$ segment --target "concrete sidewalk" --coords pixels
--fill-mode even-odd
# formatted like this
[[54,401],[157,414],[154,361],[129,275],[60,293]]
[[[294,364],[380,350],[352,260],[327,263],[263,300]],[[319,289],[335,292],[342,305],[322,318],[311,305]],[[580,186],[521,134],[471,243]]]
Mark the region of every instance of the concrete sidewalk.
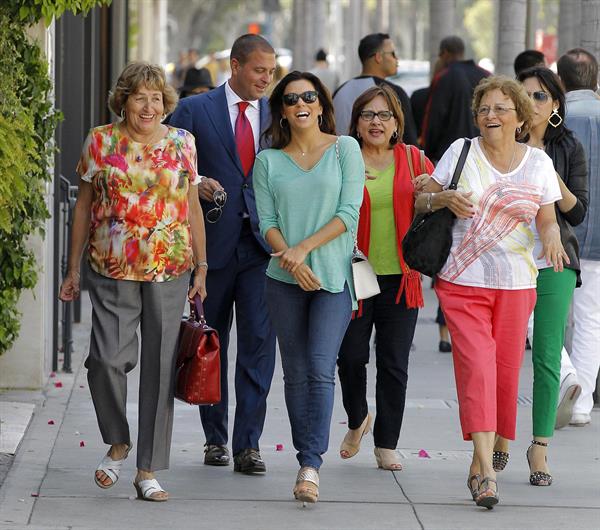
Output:
[[[511,445],[511,458],[506,470],[499,475],[500,505],[491,511],[475,507],[465,486],[472,445],[461,440],[452,368],[451,355],[437,353],[437,329],[433,319],[436,305],[432,291],[426,290],[426,308],[421,314],[410,365],[409,396],[399,445],[404,471],[392,473],[376,469],[372,437],[365,438],[359,455],[343,462],[336,453],[347,427],[338,389],[331,431],[330,448],[321,471],[320,501],[304,509],[292,499],[292,489],[297,467],[284,401],[281,370],[279,364],[273,382],[261,450],[269,471],[263,478],[233,474],[232,467],[218,468],[201,465],[204,439],[196,407],[177,402],[170,471],[161,472],[158,477],[171,496],[168,503],[137,502],[131,482],[135,472],[135,455],[126,462],[118,485],[106,491],[95,486],[92,473],[106,449],[101,441],[82,363],[89,335],[89,302],[85,299],[83,323],[75,327],[74,375],[59,374],[50,381],[43,400],[38,393],[31,396],[4,394],[0,399],[36,403],[35,413],[0,492],[0,528],[17,529],[147,528],[268,529],[469,529],[561,529],[600,528],[600,411],[594,410],[591,425],[584,428],[569,427],[555,433],[549,458],[555,484],[548,488],[529,486],[525,452],[531,436],[531,360],[529,351],[522,371],[517,441]],[[137,375],[130,376],[128,412],[135,432],[137,401]],[[374,409],[373,376],[369,385],[370,404]],[[418,456],[423,449],[429,457]]]

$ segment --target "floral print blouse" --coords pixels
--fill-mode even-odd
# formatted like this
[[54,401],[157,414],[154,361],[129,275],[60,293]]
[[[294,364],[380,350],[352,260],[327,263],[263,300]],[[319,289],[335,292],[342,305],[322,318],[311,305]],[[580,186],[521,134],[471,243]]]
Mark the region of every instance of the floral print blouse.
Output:
[[171,281],[192,268],[191,231],[188,218],[188,188],[200,181],[196,168],[196,153],[194,137],[186,131],[169,126],[166,136],[153,145],[141,144],[122,134],[117,124],[109,124],[92,129],[85,141],[77,170],[82,180],[91,183],[94,193],[91,210],[91,222],[88,247],[88,258],[93,271],[113,279],[156,282]]

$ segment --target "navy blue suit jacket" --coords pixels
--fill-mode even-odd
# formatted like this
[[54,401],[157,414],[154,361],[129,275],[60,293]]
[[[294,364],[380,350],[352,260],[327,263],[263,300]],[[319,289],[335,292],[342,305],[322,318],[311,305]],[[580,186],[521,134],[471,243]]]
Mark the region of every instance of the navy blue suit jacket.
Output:
[[[249,214],[253,233],[267,255],[271,250],[260,234],[258,227],[258,219],[252,182],[252,171],[248,176],[244,176],[236,146],[228,109],[224,85],[206,93],[185,98],[180,101],[169,122],[173,126],[187,130],[194,135],[196,141],[198,174],[218,180],[227,193],[227,200],[219,221],[213,224],[205,222],[206,234],[207,260],[211,269],[219,269],[226,266],[232,257],[238,243],[241,231],[244,211]],[[267,127],[270,120],[267,99],[263,98],[259,101],[260,117],[260,135]],[[216,206],[213,202],[200,201],[204,212]]]

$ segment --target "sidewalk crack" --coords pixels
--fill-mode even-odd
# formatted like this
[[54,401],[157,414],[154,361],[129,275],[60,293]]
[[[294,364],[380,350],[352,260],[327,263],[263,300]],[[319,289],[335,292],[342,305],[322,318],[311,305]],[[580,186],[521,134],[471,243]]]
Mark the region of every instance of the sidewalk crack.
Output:
[[396,483],[400,489],[404,497],[409,504],[419,525],[421,530],[425,530],[425,527],[420,518],[416,510],[416,506],[406,493],[403,487],[397,477],[396,472],[392,471],[392,474]]

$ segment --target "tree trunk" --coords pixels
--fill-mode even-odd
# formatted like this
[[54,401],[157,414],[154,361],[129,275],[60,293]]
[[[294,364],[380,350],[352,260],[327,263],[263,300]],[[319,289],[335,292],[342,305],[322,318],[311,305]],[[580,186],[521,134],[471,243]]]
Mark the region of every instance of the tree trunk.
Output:
[[510,76],[514,76],[514,70],[513,66],[515,57],[525,49],[526,33],[527,7],[527,0],[503,0],[500,4],[498,34],[498,49],[496,65],[496,73]]
[[560,0],[559,9],[558,34],[558,57],[570,49],[579,46],[579,34],[582,17],[581,10],[581,0]]
[[582,0],[581,47],[592,53],[596,58],[600,58],[600,0]]
[[454,24],[455,4],[455,0],[430,0],[429,11],[430,24],[429,25],[429,49],[430,71],[433,72],[435,63],[439,53],[439,44],[442,39],[453,34],[455,30]]

